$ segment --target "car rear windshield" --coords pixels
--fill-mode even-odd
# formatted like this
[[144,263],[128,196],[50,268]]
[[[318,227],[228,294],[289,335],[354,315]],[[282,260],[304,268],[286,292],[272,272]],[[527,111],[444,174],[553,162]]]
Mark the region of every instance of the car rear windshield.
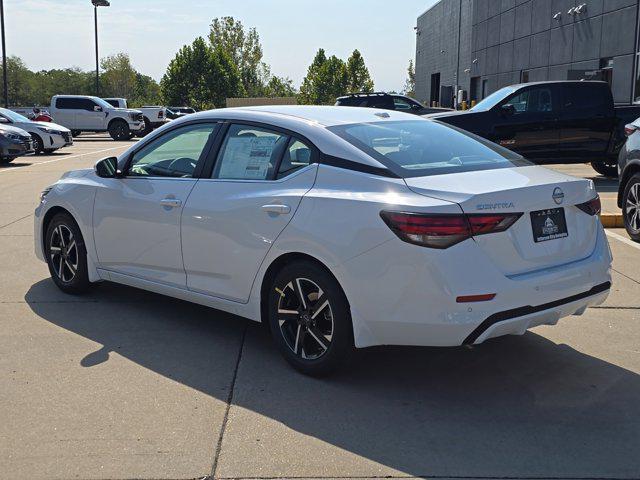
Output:
[[341,125],[328,128],[333,132],[380,162],[399,177],[411,177],[515,167],[532,165],[518,154],[457,128],[434,121],[424,120],[409,120]]

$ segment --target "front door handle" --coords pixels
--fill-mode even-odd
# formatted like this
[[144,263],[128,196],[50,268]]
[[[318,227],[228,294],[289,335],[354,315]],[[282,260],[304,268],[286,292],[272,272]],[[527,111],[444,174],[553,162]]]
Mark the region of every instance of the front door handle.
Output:
[[180,207],[182,205],[182,201],[178,199],[174,198],[164,198],[160,200],[160,204],[165,207],[174,208]]
[[277,215],[285,214],[289,214],[291,210],[290,206],[286,205],[278,204],[269,204],[268,205],[264,205],[260,208],[265,212],[268,213],[279,214]]

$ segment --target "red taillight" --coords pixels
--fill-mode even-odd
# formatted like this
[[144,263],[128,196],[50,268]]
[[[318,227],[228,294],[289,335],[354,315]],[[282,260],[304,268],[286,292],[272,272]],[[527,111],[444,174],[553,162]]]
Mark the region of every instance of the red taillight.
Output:
[[474,214],[470,215],[460,214],[422,214],[403,212],[396,212],[382,211],[381,216],[385,222],[400,239],[409,243],[439,249],[446,249],[473,236],[504,231],[510,227],[523,214]]
[[158,117],[159,119],[163,118],[164,114],[164,113],[161,109],[158,113]]
[[632,124],[629,124],[625,125],[625,135],[628,137],[632,135],[638,128],[638,127]]
[[599,196],[596,197],[587,202],[575,206],[587,214],[594,216],[597,215],[601,212],[601,201]]

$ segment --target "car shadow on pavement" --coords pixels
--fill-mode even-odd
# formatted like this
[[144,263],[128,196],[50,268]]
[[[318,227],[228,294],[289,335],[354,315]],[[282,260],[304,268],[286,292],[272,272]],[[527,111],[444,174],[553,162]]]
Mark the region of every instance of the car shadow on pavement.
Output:
[[210,373],[210,351],[229,347],[230,335],[237,344],[235,355],[241,355],[233,396],[233,407],[240,407],[225,431],[221,462],[224,458],[226,441],[240,462],[269,462],[274,453],[294,447],[276,444],[285,440],[269,429],[251,428],[239,432],[242,415],[260,414],[277,433],[280,425],[328,444],[329,457],[302,449],[295,458],[320,475],[341,456],[356,455],[381,466],[381,472],[393,471],[418,476],[631,478],[640,475],[640,377],[635,373],[533,333],[495,340],[474,348],[415,348],[379,347],[359,351],[345,369],[329,378],[315,379],[298,374],[282,361],[264,328],[249,321],[241,346],[246,321],[233,315],[117,285],[104,284],[85,297],[63,297],[48,279],[34,284],[24,298],[33,311],[44,320],[102,345],[76,360],[87,369],[107,361],[113,352],[161,375],[227,402],[229,384],[220,385]]

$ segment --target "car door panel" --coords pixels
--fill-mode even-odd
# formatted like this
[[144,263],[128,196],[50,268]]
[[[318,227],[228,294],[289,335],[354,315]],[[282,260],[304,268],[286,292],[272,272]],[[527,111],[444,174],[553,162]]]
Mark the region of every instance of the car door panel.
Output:
[[303,196],[312,187],[316,177],[317,165],[311,165],[281,180],[273,181],[244,181],[209,179],[199,179],[183,211],[182,228],[183,256],[188,288],[194,291],[244,303],[248,300],[251,287],[261,263],[276,239],[293,217]]
[[218,129],[218,124],[210,122],[196,122],[165,131],[161,136],[145,143],[131,155],[129,166],[124,165],[125,177],[109,179],[97,190],[94,208],[94,235],[100,268],[186,289],[186,275],[183,264],[180,225],[183,208],[196,183],[197,172],[206,159]]
[[[519,91],[513,96],[491,111],[494,117],[495,125],[492,140],[501,145],[514,151],[535,162],[543,163],[557,158],[559,154],[560,134],[559,113],[558,106],[559,102],[556,90],[546,86],[541,87],[534,87]],[[512,105],[514,110],[510,113],[502,109],[507,105]]]
[[94,212],[94,232],[97,254],[101,268],[176,286],[186,286],[186,276],[182,262],[180,238],[180,218],[184,204],[195,184],[196,179],[128,178],[110,180],[97,191]]

